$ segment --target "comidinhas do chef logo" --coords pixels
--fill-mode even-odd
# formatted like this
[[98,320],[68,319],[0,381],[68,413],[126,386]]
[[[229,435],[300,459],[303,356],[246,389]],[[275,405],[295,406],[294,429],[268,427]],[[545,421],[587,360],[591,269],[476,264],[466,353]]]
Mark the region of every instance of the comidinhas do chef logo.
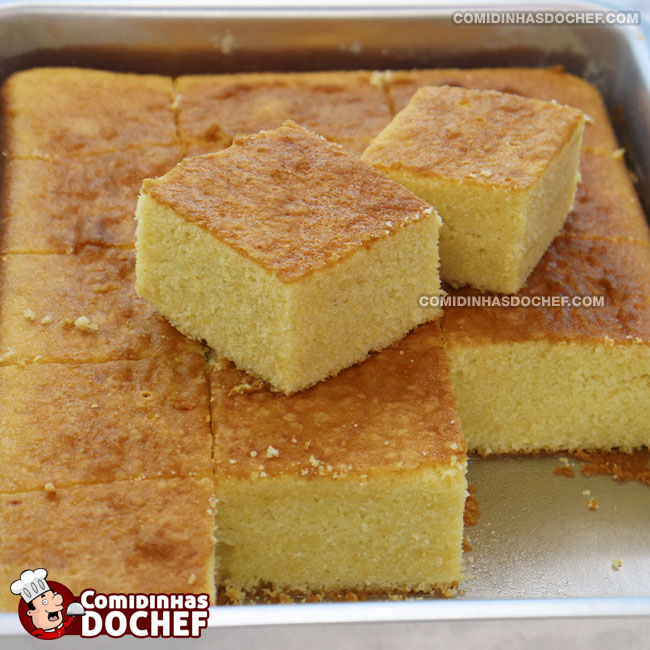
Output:
[[11,584],[11,592],[20,597],[18,608],[19,619],[27,632],[36,637],[45,640],[56,639],[66,635],[75,635],[87,638],[97,637],[101,635],[115,637],[129,635],[137,637],[173,637],[198,638],[208,622],[209,594],[99,594],[93,589],[85,589],[77,597],[63,584],[47,579],[48,573],[44,568],[23,571],[18,579]]

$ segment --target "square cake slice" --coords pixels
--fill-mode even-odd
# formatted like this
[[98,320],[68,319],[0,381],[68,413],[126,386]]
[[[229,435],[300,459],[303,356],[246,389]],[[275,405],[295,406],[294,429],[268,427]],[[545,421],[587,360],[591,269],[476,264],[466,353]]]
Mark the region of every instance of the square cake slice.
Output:
[[578,166],[584,119],[582,112],[573,108],[493,91],[479,91],[444,86],[422,88],[416,92],[407,107],[397,115],[362,155],[362,160],[369,162],[436,208],[443,221],[440,237],[440,262],[442,278],[454,286],[470,285],[485,290],[514,293],[519,289],[562,226],[571,208],[578,179]]
[[183,350],[201,351],[201,346],[180,334],[145,301],[137,296],[134,287],[134,251],[87,246],[77,255],[6,254],[0,260],[0,364],[51,363],[94,363],[127,359],[131,360],[176,353]]
[[438,324],[429,322],[367,361],[294,396],[276,394],[228,364],[215,364],[211,375],[212,409],[215,437],[215,467],[219,571],[218,586],[227,598],[255,595],[261,586],[270,594],[293,597],[329,596],[423,592],[448,594],[461,578],[461,548],[466,487],[466,453]]
[[397,113],[406,107],[416,90],[425,86],[450,86],[480,90],[492,90],[547,101],[553,101],[579,109],[585,114],[585,122],[583,146],[597,148],[605,152],[614,152],[618,146],[603,99],[597,88],[583,79],[567,72],[559,65],[546,68],[481,68],[467,69],[449,68],[388,71],[383,74],[392,110]]
[[[650,428],[647,415],[650,410],[650,246],[630,241],[558,236],[517,297],[525,302],[520,306],[450,306],[445,309],[443,328],[452,381],[458,396],[461,421],[469,449],[485,454],[570,450],[605,450],[615,448],[627,451],[650,445]],[[456,290],[451,297],[490,298],[472,290]]]
[[0,493],[42,489],[46,484],[52,489],[78,484],[130,479],[202,475],[211,475],[212,444],[209,420],[209,396],[203,354],[185,352],[177,355],[132,361],[119,361],[96,364],[32,364],[0,367],[0,459],[6,470],[0,474]]
[[389,345],[420,323],[439,317],[439,311],[423,309],[418,303],[420,295],[439,292],[437,239],[440,221],[434,209],[339,146],[290,122],[276,130],[237,139],[234,145],[220,152],[189,158],[160,179],[145,180],[138,206],[136,285],[138,293],[157,307],[180,331],[193,338],[204,340],[221,356],[286,393],[296,392],[364,359],[369,352]]
[[[50,579],[64,583],[75,595],[90,587],[101,593],[206,593],[213,599],[215,566],[214,551],[214,484],[210,478],[194,479],[187,478],[129,481],[73,487],[52,491],[42,490],[0,495],[0,580],[7,586],[27,567],[47,567]],[[0,611],[16,612],[17,598],[7,588],[0,591]]]
[[184,157],[178,147],[140,147],[101,154],[57,156],[48,160],[34,159],[14,159],[6,162],[4,177],[4,212],[0,228],[0,250],[4,253],[68,253],[77,251],[83,246],[89,244],[104,246],[133,247],[135,243],[135,226],[134,213],[139,191],[143,180],[148,177],[163,175]]
[[3,108],[6,116],[5,141],[9,157],[38,157],[42,158],[76,152],[91,153],[107,152],[126,147],[148,145],[172,145],[176,139],[175,119],[172,108],[173,90],[171,77],[121,73],[75,68],[36,68],[13,74],[2,87]]

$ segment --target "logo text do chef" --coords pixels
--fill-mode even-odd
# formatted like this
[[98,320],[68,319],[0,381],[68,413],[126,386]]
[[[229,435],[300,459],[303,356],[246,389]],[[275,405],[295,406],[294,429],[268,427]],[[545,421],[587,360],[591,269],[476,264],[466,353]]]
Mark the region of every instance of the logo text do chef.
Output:
[[95,590],[87,589],[81,593],[80,600],[85,610],[85,615],[82,619],[81,637],[90,638],[105,635],[116,637],[127,635],[138,637],[180,637],[199,638],[203,628],[207,627],[209,612],[209,594],[97,594]]

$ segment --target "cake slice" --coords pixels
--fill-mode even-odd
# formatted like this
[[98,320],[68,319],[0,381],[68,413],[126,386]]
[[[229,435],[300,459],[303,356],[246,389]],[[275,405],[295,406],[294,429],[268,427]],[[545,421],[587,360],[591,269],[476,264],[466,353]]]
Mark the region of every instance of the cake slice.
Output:
[[261,593],[283,597],[339,597],[349,594],[436,592],[448,595],[461,578],[461,547],[466,486],[466,454],[438,324],[430,322],[363,363],[296,395],[283,397],[228,364],[215,364],[211,377],[216,493],[219,504],[217,516],[219,570],[218,586],[226,598],[236,599]]
[[[570,450],[598,450],[618,448],[626,452],[650,444],[650,429],[646,415],[650,408],[650,247],[636,242],[561,236],[556,239],[519,294],[513,298],[538,301],[524,306],[447,306],[444,312],[443,329],[452,382],[458,395],[461,420],[468,448],[483,454]],[[457,290],[451,296],[481,299],[477,291]]]
[[211,437],[209,421],[209,397],[203,355],[192,352],[182,352],[177,355],[132,361],[119,361],[96,364],[33,364],[0,367],[0,383],[3,387],[0,397],[0,463],[7,469],[0,474],[0,493],[42,489],[46,484],[52,489],[78,484],[105,482],[127,479],[203,475],[211,474]]
[[282,73],[247,73],[220,75],[196,75],[180,77],[175,82],[179,135],[193,153],[215,151],[228,145],[236,134],[250,134],[279,127],[284,120],[290,119],[357,154],[361,153],[392,117],[382,84],[374,82],[375,78],[371,72],[363,71],[337,72]]
[[180,331],[193,338],[205,340],[220,357],[225,357],[284,393],[293,393],[364,359],[369,352],[389,345],[420,323],[437,318],[440,310],[423,309],[418,303],[419,295],[439,292],[437,237],[440,219],[432,208],[339,146],[290,122],[276,130],[238,139],[233,146],[218,153],[186,159],[164,177],[145,181],[138,205],[136,291],[158,308]]
[[578,165],[584,118],[576,109],[492,91],[476,91],[444,86],[420,88],[406,106],[363,153],[362,158],[415,193],[437,209],[444,223],[440,233],[440,262],[442,278],[455,286],[470,285],[480,289],[511,293],[518,290],[562,226],[572,204],[578,177]]
[[423,69],[404,71],[388,71],[383,75],[393,112],[397,113],[406,107],[416,90],[422,86],[443,85],[482,90],[493,90],[546,101],[553,101],[579,109],[585,114],[584,146],[597,148],[604,152],[614,152],[618,147],[605,105],[599,91],[587,81],[564,71],[562,65],[546,68],[484,68],[462,69],[453,68]]
[[68,253],[76,251],[86,244],[106,246],[133,247],[135,243],[135,221],[133,217],[140,187],[145,177],[162,175],[183,158],[179,147],[142,147],[101,154],[56,156],[48,160],[32,159],[13,159],[6,162],[3,218],[0,227],[0,250],[5,253]]
[[176,128],[172,107],[173,91],[171,78],[154,75],[127,74],[76,68],[35,68],[13,74],[2,87],[2,99],[5,115],[9,118],[5,122],[5,144],[9,157],[45,157],[75,152],[92,153],[104,152],[139,145],[172,145],[176,139]]
[[[91,587],[99,593],[207,593],[214,599],[214,510],[213,481],[208,477],[197,479],[168,479],[129,481],[73,487],[54,491],[33,491],[0,495],[0,580],[7,586],[27,567],[46,567],[52,580],[63,583],[75,594]],[[18,600],[7,588],[0,591],[0,611],[16,612]]]
[[134,289],[134,251],[87,246],[77,255],[47,255],[27,254],[2,256],[0,263],[0,364],[51,363],[95,363],[125,359],[138,359],[166,354],[176,354],[183,350],[201,351],[201,345],[188,340],[166,322],[148,303],[137,296]]

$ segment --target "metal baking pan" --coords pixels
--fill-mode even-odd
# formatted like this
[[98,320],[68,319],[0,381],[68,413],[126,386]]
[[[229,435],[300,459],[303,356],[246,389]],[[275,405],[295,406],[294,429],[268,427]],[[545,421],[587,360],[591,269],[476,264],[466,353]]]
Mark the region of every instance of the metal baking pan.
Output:
[[[260,70],[376,69],[444,66],[541,65],[559,64],[595,83],[604,95],[609,109],[624,116],[615,123],[637,177],[640,194],[645,200],[650,177],[650,89],[648,47],[639,28],[626,26],[514,26],[453,25],[451,17],[455,7],[345,8],[228,9],[163,6],[106,5],[92,2],[61,5],[36,5],[0,1],[0,81],[18,69],[46,65],[70,65],[167,74]],[[471,459],[469,473],[484,511],[477,526],[467,531],[474,547],[462,593],[450,600],[430,599],[399,602],[333,603],[213,608],[205,639],[219,639],[217,628],[301,623],[324,624],[602,616],[650,617],[650,487],[636,483],[618,483],[608,477],[566,478],[553,475],[554,458]],[[15,615],[1,614],[1,635],[18,635],[10,641],[12,649],[25,636]],[[599,10],[605,7],[586,3],[546,4],[538,8],[570,10]],[[601,503],[597,512],[586,509],[587,489]],[[489,11],[520,7],[492,4]],[[622,560],[620,571],[613,571],[612,560]]]

